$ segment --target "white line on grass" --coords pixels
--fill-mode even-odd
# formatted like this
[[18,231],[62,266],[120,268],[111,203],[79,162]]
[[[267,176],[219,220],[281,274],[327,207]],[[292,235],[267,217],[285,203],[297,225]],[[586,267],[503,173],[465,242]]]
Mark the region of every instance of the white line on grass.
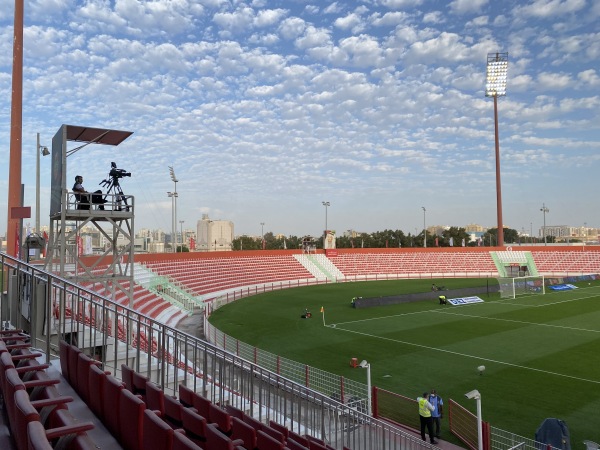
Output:
[[448,311],[434,310],[431,312],[448,315],[454,315],[463,317],[478,318],[488,320],[492,320],[508,322],[530,325],[542,326],[543,327],[557,328],[576,331],[586,331],[594,333],[600,333],[600,330],[589,329],[573,327],[543,323],[539,323],[516,320],[482,316],[477,315],[463,314]]
[[495,363],[498,364],[542,373],[591,383],[596,384],[600,384],[600,381],[587,379],[570,375],[524,366],[507,362],[495,360],[448,350],[428,346],[420,344],[383,337],[361,332],[339,328],[339,324],[335,329],[337,330],[369,337],[371,338],[380,339],[397,343],[439,352],[446,353],[487,362]]

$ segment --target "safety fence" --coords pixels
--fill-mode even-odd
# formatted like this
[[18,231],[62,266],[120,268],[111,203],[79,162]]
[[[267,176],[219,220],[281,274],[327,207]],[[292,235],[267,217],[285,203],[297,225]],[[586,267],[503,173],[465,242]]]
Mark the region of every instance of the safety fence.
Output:
[[346,404],[307,386],[297,383],[280,373],[266,369],[253,362],[253,358],[244,358],[129,309],[65,279],[0,253],[0,263],[3,291],[0,307],[0,320],[3,328],[13,327],[22,328],[31,334],[32,345],[45,352],[47,361],[57,363],[59,340],[66,340],[102,363],[102,367],[117,376],[121,376],[121,364],[127,365],[161,386],[166,394],[177,395],[179,384],[184,384],[222,406],[231,404],[264,423],[272,420],[300,434],[308,434],[323,440],[336,449],[420,450],[433,448],[414,436],[362,412],[359,408]]
[[310,389],[317,391],[339,402],[349,405],[362,412],[368,412],[368,390],[367,385],[346,378],[266,351],[254,346],[247,344],[220,331],[207,320],[205,320],[204,329],[205,336],[208,341],[217,346],[247,360]]

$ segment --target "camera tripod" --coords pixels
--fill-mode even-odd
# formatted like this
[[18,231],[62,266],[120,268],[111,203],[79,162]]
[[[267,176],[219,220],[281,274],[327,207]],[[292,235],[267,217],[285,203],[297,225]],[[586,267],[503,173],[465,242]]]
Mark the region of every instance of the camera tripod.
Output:
[[108,186],[107,192],[104,197],[104,200],[107,201],[108,196],[111,194],[115,195],[115,199],[116,211],[129,211],[129,206],[127,200],[119,183],[119,178],[114,176],[109,179],[103,180],[100,184],[105,187]]

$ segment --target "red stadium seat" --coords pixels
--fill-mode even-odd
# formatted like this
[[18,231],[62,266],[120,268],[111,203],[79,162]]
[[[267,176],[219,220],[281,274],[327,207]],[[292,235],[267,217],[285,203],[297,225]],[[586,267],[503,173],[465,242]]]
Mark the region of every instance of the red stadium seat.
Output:
[[277,431],[283,435],[286,440],[288,438],[289,432],[288,428],[272,420],[270,420],[269,423],[269,427]]
[[194,393],[193,400],[193,407],[197,410],[199,414],[207,419],[211,423],[212,419],[210,416],[210,407],[212,402],[204,397],[197,393]]
[[196,444],[201,446],[205,445],[206,439],[206,429],[207,423],[206,419],[197,413],[194,408],[182,408],[182,426],[188,438]]
[[120,391],[119,408],[120,423],[119,428],[120,441],[125,448],[129,450],[140,450],[142,446],[143,425],[144,413],[146,406],[142,399],[126,389]]
[[269,435],[265,432],[260,429],[257,433],[257,448],[261,450],[283,450],[285,447],[284,443]]
[[[82,430],[79,424],[73,423],[63,427],[50,429],[46,430],[40,421],[32,421],[27,424],[27,440],[28,450],[50,450],[60,448],[67,450],[98,450],[99,446],[86,434],[87,429]],[[49,441],[56,442],[54,445]]]
[[179,396],[179,400],[183,406],[188,407],[189,407],[193,406],[193,399],[196,394],[193,390],[183,384],[179,384],[178,388]]
[[68,350],[68,370],[67,379],[70,385],[77,391],[77,385],[78,377],[77,379],[78,360],[78,356],[81,351],[79,348],[73,345],[69,345]]
[[256,431],[253,427],[236,417],[232,417],[232,429],[231,438],[237,440],[241,440],[245,444],[243,444],[246,449],[252,449],[256,448],[257,440]]
[[[26,450],[28,446],[27,439],[27,424],[32,421],[41,422],[42,419],[37,409],[49,406],[57,405],[63,399],[48,399],[31,402],[25,390],[17,390],[14,394],[14,414],[11,423],[11,427],[18,450]],[[63,430],[67,427],[72,426],[71,433],[87,431],[94,428],[93,424],[87,422],[75,425],[75,421],[65,409],[61,411],[57,411],[57,423]]]
[[238,440],[233,440],[221,433],[216,426],[212,424],[208,424],[206,429],[207,431],[207,435],[206,448],[210,450],[234,450],[236,446],[242,446],[244,441]]
[[77,392],[85,403],[89,403],[90,397],[90,387],[89,382],[90,370],[90,366],[95,365],[101,365],[98,361],[93,360],[88,356],[82,352],[78,354],[77,381],[75,387]]
[[307,438],[296,433],[290,430],[288,434],[288,440],[293,440],[297,443],[305,447],[309,447],[309,442]]
[[172,396],[166,395],[164,398],[164,413],[163,420],[170,426],[175,429],[181,428],[183,424],[182,417],[182,411],[184,408],[178,400]]
[[148,409],[160,412],[162,418],[164,416],[165,408],[164,393],[160,387],[156,384],[152,382],[146,382],[146,404]]
[[132,386],[133,388],[132,392],[137,395],[141,395],[144,400],[146,395],[146,385],[149,380],[148,377],[136,371],[133,371],[132,376]]
[[153,411],[147,409],[144,411],[143,424],[142,450],[171,450],[173,445],[173,429],[166,423]]
[[290,438],[286,440],[286,447],[287,447],[291,450],[309,450],[308,443],[307,441],[307,446],[301,444],[291,438]]
[[224,410],[219,407],[211,403],[209,409],[210,407],[210,422],[216,424],[218,428],[223,434],[227,435],[231,435],[231,416]]
[[104,381],[104,395],[102,407],[103,414],[102,421],[106,427],[116,439],[120,441],[120,405],[121,392],[124,388],[123,383],[112,375],[107,375]]
[[[58,383],[58,380],[53,380],[47,377],[45,373],[38,379],[25,382],[20,378],[17,371],[14,367],[8,369],[4,372],[5,382],[3,394],[9,421],[12,424],[14,420],[14,404],[13,399],[15,392],[22,390],[29,396],[27,389],[37,389],[32,394],[36,398],[59,398],[64,401],[55,404],[55,407],[49,409],[46,416],[50,414],[55,409],[59,403],[62,404],[72,401],[73,399],[69,397],[60,397],[54,385]],[[44,389],[49,389],[46,391],[41,391]]]
[[202,448],[191,440],[185,435],[181,433],[174,433],[173,446],[173,450],[202,450]]
[[98,418],[103,419],[103,407],[106,377],[107,375],[98,365],[94,364],[89,367],[89,406],[91,410]]
[[133,376],[134,370],[125,364],[121,364],[121,379],[124,384],[126,389],[127,389],[131,392],[134,392],[133,381]]
[[238,419],[243,420],[244,414],[242,410],[231,405],[227,405],[226,404],[225,409],[229,414],[229,415],[233,417],[237,417]]

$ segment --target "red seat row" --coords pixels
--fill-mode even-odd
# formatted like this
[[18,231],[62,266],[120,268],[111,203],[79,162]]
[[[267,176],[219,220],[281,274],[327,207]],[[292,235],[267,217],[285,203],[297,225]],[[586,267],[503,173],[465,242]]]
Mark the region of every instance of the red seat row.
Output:
[[146,376],[123,364],[121,368],[122,381],[103,371],[96,362],[87,357],[76,347],[62,341],[60,345],[61,365],[66,377],[75,389],[118,441],[128,450],[185,450],[286,450],[331,450],[324,442],[312,437],[299,435],[272,421],[266,425],[232,406],[221,407],[182,384],[178,386],[179,398],[165,394],[160,387]]
[[21,332],[13,341],[8,333],[2,332],[0,336],[0,389],[2,393],[12,435],[18,450],[36,449],[51,449],[57,446],[67,449],[81,450],[96,449],[97,445],[85,433],[95,427],[89,422],[80,422],[70,414],[67,405],[73,398],[61,396],[55,386],[61,381],[49,377],[46,371],[47,365],[38,363],[36,359],[40,354],[34,353],[24,346]]

